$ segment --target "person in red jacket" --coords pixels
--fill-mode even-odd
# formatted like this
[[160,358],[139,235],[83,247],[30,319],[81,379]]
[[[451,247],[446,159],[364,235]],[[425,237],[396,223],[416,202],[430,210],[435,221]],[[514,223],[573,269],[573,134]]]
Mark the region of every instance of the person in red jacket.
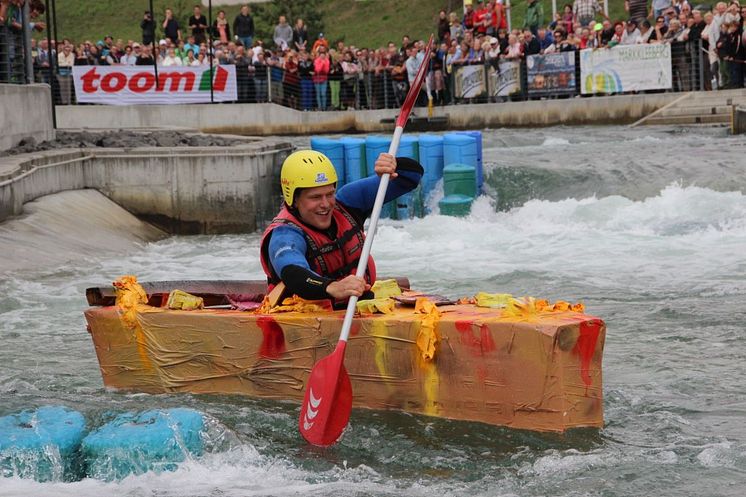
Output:
[[328,77],[330,69],[330,60],[324,47],[320,47],[317,55],[313,62],[314,67],[313,80],[316,95],[317,105],[319,110],[327,110],[327,95]]
[[385,201],[390,201],[416,188],[424,172],[422,167],[416,160],[382,153],[376,160],[374,168],[376,174],[344,185],[337,191],[337,173],[331,161],[322,153],[312,150],[300,150],[290,155],[283,164],[280,176],[284,203],[279,213],[265,231],[261,243],[261,263],[267,277],[269,293],[282,281],[286,292],[310,300],[331,300],[340,308],[350,296],[362,296],[376,280],[374,259],[369,258],[364,277],[356,277],[355,272],[360,259],[365,238],[363,227],[365,219],[371,216],[381,174],[391,174],[391,180],[386,192]]

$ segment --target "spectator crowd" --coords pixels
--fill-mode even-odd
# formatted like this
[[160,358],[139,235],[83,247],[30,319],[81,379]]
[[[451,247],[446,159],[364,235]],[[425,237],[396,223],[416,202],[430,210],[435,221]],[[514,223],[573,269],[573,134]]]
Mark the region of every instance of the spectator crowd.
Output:
[[[48,65],[50,49],[56,59],[60,81],[60,101],[66,103],[72,100],[68,78],[74,65],[129,65],[194,66],[235,64],[240,102],[264,102],[270,100],[302,110],[399,107],[424,57],[425,41],[403,36],[400,43],[391,42],[381,47],[359,47],[340,41],[332,43],[321,32],[311,36],[303,20],[279,16],[271,40],[257,39],[250,7],[244,4],[235,19],[228,19],[222,9],[210,24],[199,5],[195,5],[187,26],[181,26],[169,8],[158,22],[149,12],[145,12],[140,23],[143,39],[126,41],[107,36],[98,41],[75,44],[66,39],[50,47],[45,39],[34,46],[35,64],[42,80],[46,77],[41,70]],[[742,8],[737,0],[694,9],[686,0],[625,0],[625,20],[610,20],[597,0],[574,0],[553,16],[546,15],[542,0],[527,0],[523,26],[510,26],[508,7],[498,0],[474,0],[458,12],[439,11],[437,25],[437,45],[428,62],[427,94],[437,105],[452,102],[452,77],[459,66],[471,64],[497,64],[502,61],[521,60],[530,55],[637,44],[671,44],[674,90],[698,89],[695,79],[706,89],[739,88],[744,85],[744,61],[746,57],[746,5]],[[0,0],[2,6],[25,0]]]

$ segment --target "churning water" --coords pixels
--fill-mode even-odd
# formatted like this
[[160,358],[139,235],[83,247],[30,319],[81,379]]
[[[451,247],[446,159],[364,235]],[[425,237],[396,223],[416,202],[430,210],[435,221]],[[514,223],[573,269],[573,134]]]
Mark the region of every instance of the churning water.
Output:
[[222,496],[280,495],[633,496],[742,496],[746,487],[746,383],[743,378],[746,346],[746,139],[727,136],[723,129],[626,129],[619,126],[486,131],[485,144],[489,194],[476,202],[470,217],[463,219],[435,216],[404,222],[383,222],[372,249],[382,273],[408,275],[414,287],[453,296],[471,295],[480,290],[585,302],[589,312],[605,319],[608,327],[604,363],[605,428],[599,432],[576,432],[565,436],[528,433],[482,425],[383,412],[354,411],[348,431],[336,447],[316,451],[303,443],[296,429],[298,405],[225,396],[129,395],[105,391],[82,313],[85,307],[84,289],[132,272],[142,280],[261,278],[257,236],[174,237],[119,258],[89,258],[58,269],[11,273],[0,282],[0,416],[45,404],[64,404],[83,412],[92,425],[110,413],[187,405],[208,414],[228,430],[215,439],[213,452],[181,464],[176,472],[150,473],[111,483],[95,480],[38,483],[24,478],[0,478],[0,496]]

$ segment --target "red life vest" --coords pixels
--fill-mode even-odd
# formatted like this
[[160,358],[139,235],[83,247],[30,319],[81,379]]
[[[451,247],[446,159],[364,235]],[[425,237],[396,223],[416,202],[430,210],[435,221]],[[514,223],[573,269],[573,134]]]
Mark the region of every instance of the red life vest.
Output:
[[[332,212],[336,230],[335,239],[330,239],[326,234],[307,225],[301,221],[284,206],[264,232],[261,243],[261,263],[268,280],[268,293],[282,280],[274,270],[269,259],[269,235],[273,229],[284,224],[296,227],[303,232],[307,247],[305,255],[311,269],[322,276],[338,280],[355,273],[361,255],[365,237],[362,225],[358,223],[352,215],[337,202]],[[368,260],[365,278],[371,286],[375,281],[376,275],[375,264],[371,255]]]

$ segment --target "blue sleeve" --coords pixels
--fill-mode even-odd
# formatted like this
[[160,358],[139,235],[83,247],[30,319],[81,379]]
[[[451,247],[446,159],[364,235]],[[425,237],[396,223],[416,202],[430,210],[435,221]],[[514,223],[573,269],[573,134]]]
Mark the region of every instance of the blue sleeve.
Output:
[[270,262],[277,275],[281,275],[284,268],[289,265],[296,265],[310,270],[310,266],[305,256],[307,245],[304,236],[301,231],[296,228],[289,226],[279,226],[272,230],[268,251]]
[[[340,188],[336,196],[339,201],[346,206],[368,213],[372,211],[378,187],[380,183],[380,176],[374,175],[353,182],[345,185]],[[385,203],[393,200],[415,189],[419,183],[422,176],[419,172],[407,170],[397,170],[398,177],[390,181],[386,192]]]

